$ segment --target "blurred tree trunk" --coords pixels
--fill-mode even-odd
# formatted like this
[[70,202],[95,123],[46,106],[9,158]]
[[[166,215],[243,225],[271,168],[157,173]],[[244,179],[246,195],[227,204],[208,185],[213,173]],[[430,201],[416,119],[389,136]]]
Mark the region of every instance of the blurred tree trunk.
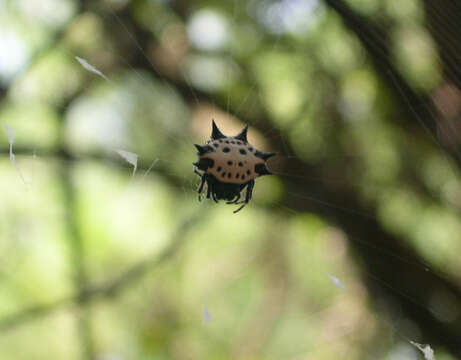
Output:
[[[461,157],[453,143],[453,131],[459,127],[461,136],[461,127],[458,120],[455,126],[442,120],[440,109],[435,106],[430,95],[419,94],[415,92],[396,68],[392,62],[388,30],[374,23],[367,18],[359,14],[341,0],[324,0],[324,2],[338,14],[349,29],[359,40],[374,64],[378,75],[391,91],[396,109],[400,109],[401,115],[393,120],[407,131],[418,134],[423,132],[437,145],[442,145],[445,151],[449,154],[461,169]],[[456,36],[460,34],[460,22],[456,15],[460,13],[459,4],[451,0],[434,1],[426,0],[427,17],[430,23],[434,38],[437,42],[444,60],[445,72],[459,84],[461,69],[453,64],[459,64],[461,53],[459,47],[460,36],[455,40]],[[457,46],[453,47],[454,42]]]
[[424,3],[427,24],[430,32],[437,45],[443,67],[444,82],[434,96],[435,103],[443,116],[440,116],[438,120],[438,135],[441,142],[445,147],[449,148],[460,156],[461,150],[461,2],[452,0],[425,0]]

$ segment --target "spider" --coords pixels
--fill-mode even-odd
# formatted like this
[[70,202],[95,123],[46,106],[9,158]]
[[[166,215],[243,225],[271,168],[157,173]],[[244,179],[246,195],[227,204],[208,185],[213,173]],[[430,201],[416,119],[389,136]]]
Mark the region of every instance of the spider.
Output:
[[[247,141],[248,124],[238,135],[232,137],[224,135],[219,129],[212,119],[212,131],[211,138],[203,145],[194,144],[197,149],[198,161],[194,163],[194,171],[201,179],[198,191],[200,202],[205,183],[207,188],[206,197],[215,201],[226,200],[228,204],[242,204],[234,213],[239,212],[251,199],[256,177],[272,174],[266,166],[266,161],[276,153],[271,152],[263,152],[258,150]],[[241,200],[242,192],[246,188],[245,200]],[[200,169],[204,173],[199,173]]]

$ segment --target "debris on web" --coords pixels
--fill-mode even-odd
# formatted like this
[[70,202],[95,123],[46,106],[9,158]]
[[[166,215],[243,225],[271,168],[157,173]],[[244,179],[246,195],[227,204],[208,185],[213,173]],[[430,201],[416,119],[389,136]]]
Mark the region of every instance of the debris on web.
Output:
[[107,81],[109,80],[103,73],[92,65],[90,64],[84,59],[77,56],[74,58],[87,70],[101,77]]
[[328,276],[332,282],[333,282],[335,286],[339,288],[339,289],[343,291],[344,289],[345,291],[345,287],[344,286],[338,278],[334,276],[329,274]]
[[133,170],[132,177],[135,175],[137,168],[138,155],[136,153],[132,153],[127,151],[121,150],[116,150],[117,153],[125,160],[130,164],[133,166]]
[[210,314],[208,309],[208,305],[206,302],[203,311],[203,315],[202,324],[205,325],[211,322],[211,314]]
[[10,161],[17,171],[20,177],[24,184],[24,185],[28,186],[19,167],[16,162],[15,156],[13,152],[13,146],[15,137],[13,129],[5,124],[1,124],[4,129],[8,137],[9,145],[9,153]]
[[409,341],[412,345],[419,349],[423,354],[425,359],[428,360],[436,360],[433,349],[427,344],[421,344],[411,341]]

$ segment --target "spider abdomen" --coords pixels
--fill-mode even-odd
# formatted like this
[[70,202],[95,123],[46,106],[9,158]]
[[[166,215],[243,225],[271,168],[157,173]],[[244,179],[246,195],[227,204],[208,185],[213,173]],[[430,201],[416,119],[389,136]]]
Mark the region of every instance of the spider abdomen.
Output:
[[264,165],[264,161],[254,155],[254,149],[251,145],[243,143],[232,138],[227,138],[221,142],[218,140],[211,141],[207,144],[212,146],[214,151],[203,155],[202,157],[206,159],[210,159],[214,162],[212,167],[208,167],[205,172],[212,175],[217,179],[222,182],[234,184],[243,184],[258,177],[259,175],[255,170],[255,166],[258,164]]

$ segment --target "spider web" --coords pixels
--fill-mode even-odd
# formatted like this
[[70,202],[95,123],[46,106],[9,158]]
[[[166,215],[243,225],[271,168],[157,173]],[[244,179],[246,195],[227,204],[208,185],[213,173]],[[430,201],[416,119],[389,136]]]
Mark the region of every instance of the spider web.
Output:
[[[261,19],[263,25],[267,27],[268,31],[276,34],[268,51],[269,54],[276,53],[282,37],[288,32],[297,30],[293,18],[299,9],[292,9],[303,2],[281,2],[270,3],[267,12],[267,16]],[[355,216],[378,221],[376,215],[340,205],[309,194],[289,193],[289,195],[319,204],[321,206],[329,207],[341,212],[346,212]],[[282,146],[277,162],[282,163],[290,159],[299,159],[297,155],[289,151],[289,142],[281,130],[272,125],[269,129],[261,133],[262,137],[270,140],[277,136]],[[349,241],[356,241],[369,248],[373,248],[388,256],[429,272],[434,272],[428,264],[413,262],[376,245],[369,241],[348,237]],[[250,95],[240,100],[238,106],[232,106],[233,100],[229,89],[226,95],[226,109],[219,110],[219,107],[212,98],[213,111],[219,111],[220,114],[212,114],[211,118],[219,118],[222,113],[235,117],[239,117],[239,111],[248,101]],[[391,79],[396,85],[402,96],[422,128],[427,132],[428,138],[432,141],[442,150],[442,146],[439,140],[431,135],[426,125],[400,88],[393,74],[389,73]],[[372,271],[363,270],[366,274],[376,282],[388,287],[398,295],[412,301],[411,296],[391,286],[383,280],[374,276]],[[290,168],[288,172],[274,171],[282,180],[293,178],[314,180],[308,176],[297,173]],[[193,89],[197,86],[201,87],[200,80],[188,78],[186,74],[184,79],[198,106],[199,100]],[[411,340],[401,333],[394,319],[388,320],[382,316],[380,320],[386,322],[405,342],[413,344]],[[242,10],[238,2],[234,0],[232,21],[230,27],[234,26],[238,16],[238,12]],[[345,286],[338,277],[329,274],[325,274],[340,290],[344,290]],[[234,63],[230,54],[227,59],[228,65],[224,68],[225,78],[229,77]],[[414,305],[432,312],[437,312],[424,304],[413,301]],[[251,91],[258,93],[258,82],[254,79],[251,86]],[[342,182],[341,178],[327,178],[326,182],[338,183]],[[315,2],[308,2],[303,4],[314,8],[321,6]],[[441,129],[442,136],[452,136],[446,129]],[[185,192],[193,192],[194,188],[189,184]],[[203,17],[212,16],[211,12],[199,15]],[[204,311],[209,316],[207,304]],[[230,108],[236,108],[236,112],[230,112]],[[378,22],[385,19],[376,18]],[[210,22],[217,19],[206,19]],[[286,16],[274,15],[281,13]],[[211,43],[217,40],[209,39]],[[196,24],[191,24],[192,29]],[[183,141],[191,141],[189,138]],[[274,164],[276,170],[278,164]],[[200,39],[195,40],[199,43]],[[329,161],[328,157],[324,160]],[[191,36],[193,41],[193,32]]]

